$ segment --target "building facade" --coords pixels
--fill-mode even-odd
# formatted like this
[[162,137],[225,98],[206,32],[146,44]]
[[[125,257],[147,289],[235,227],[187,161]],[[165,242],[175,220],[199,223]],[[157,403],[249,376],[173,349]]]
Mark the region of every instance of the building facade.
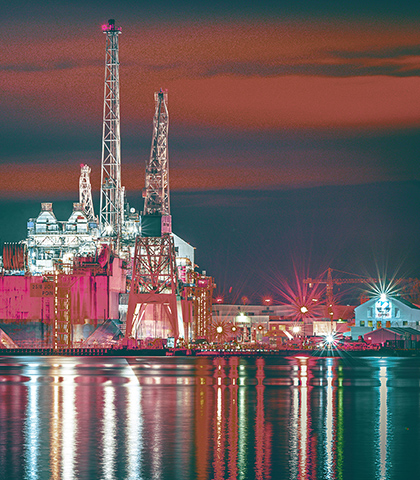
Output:
[[351,330],[351,335],[353,339],[357,339],[367,333],[380,328],[405,327],[409,327],[420,331],[420,308],[417,306],[399,297],[393,297],[382,294],[381,296],[370,300],[362,304],[355,308],[355,325]]

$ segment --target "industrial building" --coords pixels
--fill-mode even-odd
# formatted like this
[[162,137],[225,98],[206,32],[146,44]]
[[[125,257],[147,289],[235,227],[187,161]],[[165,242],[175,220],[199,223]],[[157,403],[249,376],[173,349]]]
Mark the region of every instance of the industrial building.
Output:
[[279,336],[291,340],[296,337],[327,335],[330,331],[345,332],[348,328],[354,316],[354,307],[334,305],[334,316],[337,320],[331,321],[327,305],[319,305],[306,315],[298,312],[290,305],[274,305],[266,303],[265,305],[230,305],[215,302],[212,309],[214,330],[218,328],[223,330],[217,336],[217,331],[213,331],[210,338],[225,337],[229,340],[236,339],[247,342],[264,341]]

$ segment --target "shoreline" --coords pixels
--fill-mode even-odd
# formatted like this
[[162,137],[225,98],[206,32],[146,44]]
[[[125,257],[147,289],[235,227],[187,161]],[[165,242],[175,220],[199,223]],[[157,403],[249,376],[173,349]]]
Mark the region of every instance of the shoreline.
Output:
[[262,357],[280,357],[303,356],[311,358],[316,358],[335,357],[339,358],[348,357],[371,357],[375,356],[386,357],[420,357],[420,350],[373,349],[359,350],[339,350],[335,349],[331,350],[295,350],[257,351],[205,351],[185,349],[123,349],[89,348],[85,349],[79,348],[62,349],[42,348],[15,348],[11,349],[0,349],[0,357],[7,357],[38,356],[56,356],[79,357],[83,356],[94,357],[148,357],[152,356],[169,357]]

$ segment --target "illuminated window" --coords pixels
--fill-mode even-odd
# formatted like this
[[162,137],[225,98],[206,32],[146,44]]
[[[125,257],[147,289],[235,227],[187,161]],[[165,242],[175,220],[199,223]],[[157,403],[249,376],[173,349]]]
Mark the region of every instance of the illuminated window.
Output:
[[386,328],[392,327],[391,326],[391,322],[390,321],[386,321]]
[[407,326],[408,325],[408,321],[403,321],[403,326]]
[[382,322],[381,321],[377,321],[376,325],[376,329],[377,327],[378,329],[382,327]]
[[373,323],[370,319],[370,321],[368,321],[368,325],[369,327],[373,327]]
[[360,326],[363,327],[365,326],[365,321],[360,321]]

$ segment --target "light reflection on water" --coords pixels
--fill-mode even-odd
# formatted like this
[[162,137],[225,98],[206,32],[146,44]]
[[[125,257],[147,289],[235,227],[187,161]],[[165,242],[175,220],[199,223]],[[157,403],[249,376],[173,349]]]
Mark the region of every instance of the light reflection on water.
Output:
[[39,418],[38,405],[39,387],[36,383],[36,376],[31,380],[35,380],[28,386],[28,402],[26,415],[25,430],[25,471],[28,479],[35,479],[37,474],[38,467],[39,443],[38,445],[39,431]]
[[379,480],[385,480],[386,478],[387,465],[389,461],[387,453],[388,421],[387,389],[387,366],[380,366],[379,379],[380,379],[379,398],[379,420],[378,424],[379,442],[379,459],[378,463],[379,469],[379,474],[378,476]]
[[3,357],[0,361],[0,477],[34,479],[76,479],[92,478],[115,479],[270,479],[283,478],[293,480],[332,479],[367,479],[390,480],[402,478],[417,478],[417,461],[420,451],[420,359],[393,359],[273,358],[114,358],[20,358],[19,362]]

